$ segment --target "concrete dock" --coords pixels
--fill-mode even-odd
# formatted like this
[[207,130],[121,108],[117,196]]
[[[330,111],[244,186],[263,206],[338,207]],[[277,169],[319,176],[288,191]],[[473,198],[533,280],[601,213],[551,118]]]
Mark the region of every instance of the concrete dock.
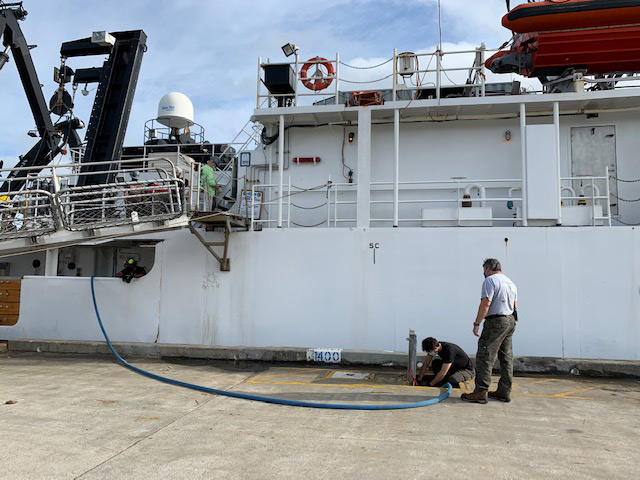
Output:
[[[424,408],[381,412],[322,410],[273,405],[211,395],[164,384],[133,373],[103,356],[8,352],[0,353],[0,479],[88,479],[301,478],[320,477],[366,479],[418,478],[529,479],[600,479],[635,478],[640,470],[640,383],[634,379],[587,378],[570,376],[517,376],[511,403],[467,404],[459,401],[460,389],[440,404]],[[129,361],[151,372],[215,388],[317,402],[352,403],[407,403],[437,396],[441,390],[400,385],[400,371],[373,367],[308,367],[291,365],[200,360],[134,358]]]

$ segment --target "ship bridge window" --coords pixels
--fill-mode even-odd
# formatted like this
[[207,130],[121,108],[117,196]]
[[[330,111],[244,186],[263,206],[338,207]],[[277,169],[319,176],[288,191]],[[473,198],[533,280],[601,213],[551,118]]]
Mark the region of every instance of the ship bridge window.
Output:
[[58,276],[101,277],[116,277],[117,273],[122,270],[124,264],[128,259],[132,258],[149,273],[154,265],[157,241],[132,241],[116,240],[107,243],[84,245],[62,248],[59,255]]

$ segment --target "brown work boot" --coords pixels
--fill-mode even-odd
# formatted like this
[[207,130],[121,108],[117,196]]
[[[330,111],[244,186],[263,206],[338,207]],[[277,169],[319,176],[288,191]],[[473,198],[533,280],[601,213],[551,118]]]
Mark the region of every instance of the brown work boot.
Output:
[[487,404],[488,402],[487,396],[488,396],[486,392],[485,393],[477,392],[479,393],[462,394],[461,396],[461,400],[469,402],[471,402],[483,404]]
[[497,391],[492,391],[488,392],[488,398],[489,398],[497,400],[507,403],[511,402],[510,394],[508,393],[502,393],[496,390]]

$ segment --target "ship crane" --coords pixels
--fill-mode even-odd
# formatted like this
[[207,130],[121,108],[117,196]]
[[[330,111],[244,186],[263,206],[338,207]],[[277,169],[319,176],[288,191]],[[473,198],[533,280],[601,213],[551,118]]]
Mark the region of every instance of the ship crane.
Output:
[[[15,167],[43,167],[50,163],[63,149],[67,144],[73,148],[80,145],[81,141],[76,131],[84,125],[78,119],[68,118],[54,125],[51,119],[50,110],[45,100],[30,52],[33,47],[28,44],[18,22],[26,20],[27,12],[22,6],[22,2],[12,3],[6,3],[0,2],[0,35],[4,49],[0,53],[0,69],[8,63],[12,57],[16,65],[36,126],[36,131],[32,135],[41,137],[35,146],[21,157]],[[0,192],[5,192],[20,190],[27,181],[23,178],[17,178],[12,181],[4,181],[0,187]],[[6,179],[12,179],[21,175],[20,171],[11,171]]]

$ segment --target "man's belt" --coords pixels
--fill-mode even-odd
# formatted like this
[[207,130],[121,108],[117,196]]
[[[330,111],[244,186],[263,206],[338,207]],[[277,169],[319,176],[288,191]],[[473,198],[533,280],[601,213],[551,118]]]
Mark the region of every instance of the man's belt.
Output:
[[485,317],[485,320],[493,319],[501,317],[507,317],[513,315],[513,312],[512,314],[504,315],[503,314],[497,315],[492,315]]

